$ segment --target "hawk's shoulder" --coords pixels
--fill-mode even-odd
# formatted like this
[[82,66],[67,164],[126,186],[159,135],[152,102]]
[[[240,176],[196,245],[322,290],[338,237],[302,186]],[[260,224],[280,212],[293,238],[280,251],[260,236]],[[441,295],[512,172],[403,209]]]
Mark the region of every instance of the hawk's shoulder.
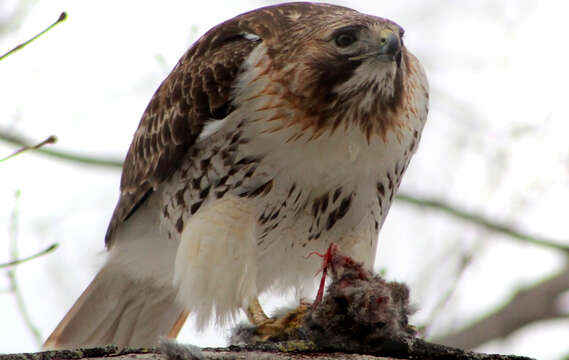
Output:
[[250,36],[248,30],[243,28],[239,21],[234,19],[219,25],[208,32],[193,45],[180,60],[169,75],[161,84],[150,101],[135,133],[124,163],[121,180],[119,200],[111,219],[105,238],[106,246],[111,245],[113,233],[120,224],[127,219],[153,190],[173,173],[181,160],[197,139],[205,124],[209,121],[225,118],[232,110],[231,97],[233,85],[241,69],[241,65],[249,54],[258,44],[258,37]]

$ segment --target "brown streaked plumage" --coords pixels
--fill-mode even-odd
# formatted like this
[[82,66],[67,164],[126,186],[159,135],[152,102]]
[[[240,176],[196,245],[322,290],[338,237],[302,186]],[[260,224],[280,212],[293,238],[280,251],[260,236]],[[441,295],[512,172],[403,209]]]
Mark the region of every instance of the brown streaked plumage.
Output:
[[[121,182],[121,194],[105,238],[110,257],[103,269],[45,344],[49,347],[97,345],[110,341],[120,345],[138,346],[155,344],[158,336],[177,333],[188,311],[196,314],[199,326],[206,324],[214,312],[219,324],[232,319],[240,309],[247,309],[251,319],[264,319],[256,297],[269,288],[311,289],[312,276],[320,264],[303,256],[335,242],[348,255],[372,267],[376,249],[377,236],[408,163],[417,146],[428,111],[428,85],[419,61],[403,46],[403,30],[394,22],[330,4],[290,3],[256,10],[236,17],[213,28],[190,48],[157,90],[144,113],[125,160]],[[141,325],[147,323],[160,324],[150,329]]]

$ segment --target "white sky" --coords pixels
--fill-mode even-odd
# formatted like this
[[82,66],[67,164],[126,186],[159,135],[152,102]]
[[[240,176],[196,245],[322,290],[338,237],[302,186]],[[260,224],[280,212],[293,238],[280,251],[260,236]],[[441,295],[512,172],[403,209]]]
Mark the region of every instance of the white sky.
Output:
[[[569,199],[569,112],[567,107],[568,57],[565,3],[553,1],[410,1],[348,1],[336,3],[394,20],[406,29],[406,46],[423,61],[432,86],[431,112],[421,145],[401,188],[409,192],[436,197],[512,224],[525,231],[569,242],[567,219]],[[53,148],[122,159],[145,106],[158,85],[190,44],[210,27],[237,14],[267,4],[261,1],[210,1],[206,2],[172,1],[104,1],[53,1],[31,2],[29,13],[17,31],[0,34],[0,54],[27,39],[55,20],[64,9],[69,20],[23,50],[0,62],[0,125],[39,141],[54,133],[60,140]],[[45,338],[95,274],[103,259],[103,236],[118,195],[119,172],[66,163],[29,153],[0,164],[0,263],[7,261],[10,219],[16,188],[22,193],[19,203],[19,252],[24,257],[57,242],[61,245],[57,252],[17,267],[19,282],[32,317]],[[386,270],[389,278],[407,281],[412,289],[412,297],[421,309],[413,320],[421,323],[447,287],[462,254],[478,249],[453,298],[433,326],[432,334],[464,325],[504,301],[518,287],[533,283],[563,265],[563,259],[553,252],[519,243],[460,223],[449,222],[446,217],[395,204],[382,232],[377,267]],[[485,345],[484,351],[515,353],[551,360],[569,352],[569,322],[559,321],[533,325],[504,341]],[[38,350],[17,310],[5,277],[0,277],[0,340],[0,353]],[[178,339],[200,345],[217,345],[214,331],[196,335],[189,324]],[[0,25],[19,0],[0,0]],[[0,158],[15,150],[0,142]]]

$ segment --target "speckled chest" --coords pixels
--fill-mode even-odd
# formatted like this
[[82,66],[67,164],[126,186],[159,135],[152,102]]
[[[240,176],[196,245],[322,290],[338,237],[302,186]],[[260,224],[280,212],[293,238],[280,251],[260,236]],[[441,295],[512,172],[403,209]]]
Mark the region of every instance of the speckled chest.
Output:
[[410,158],[418,142],[419,134],[416,130],[405,135],[403,141],[394,137],[386,142],[378,139],[375,145],[366,143],[357,136],[341,133],[322,136],[311,143],[302,138],[292,143],[283,141],[291,136],[287,133],[261,133],[244,118],[196,144],[189,152],[181,167],[164,186],[162,193],[162,218],[163,228],[170,238],[179,236],[190,217],[213,202],[229,193],[256,203],[257,243],[261,250],[270,248],[275,241],[288,241],[291,247],[305,247],[310,243],[340,241],[343,235],[351,231],[365,219],[370,230],[370,241],[374,241],[383,222]]

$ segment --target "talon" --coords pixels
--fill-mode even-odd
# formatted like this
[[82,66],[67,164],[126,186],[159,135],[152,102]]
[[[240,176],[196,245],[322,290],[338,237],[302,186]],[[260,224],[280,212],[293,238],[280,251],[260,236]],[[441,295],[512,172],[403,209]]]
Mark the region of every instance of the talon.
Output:
[[246,311],[248,319],[253,325],[259,326],[264,323],[269,319],[263,310],[257,298],[254,298],[249,304]]
[[309,299],[304,298],[301,298],[299,302],[299,305],[302,306],[309,306],[313,304],[307,300]]
[[300,305],[300,306],[279,318],[269,318],[262,323],[261,323],[256,327],[254,341],[261,341],[261,342],[278,339],[279,341],[297,338],[298,330],[302,325],[303,321],[308,309],[308,305]]

